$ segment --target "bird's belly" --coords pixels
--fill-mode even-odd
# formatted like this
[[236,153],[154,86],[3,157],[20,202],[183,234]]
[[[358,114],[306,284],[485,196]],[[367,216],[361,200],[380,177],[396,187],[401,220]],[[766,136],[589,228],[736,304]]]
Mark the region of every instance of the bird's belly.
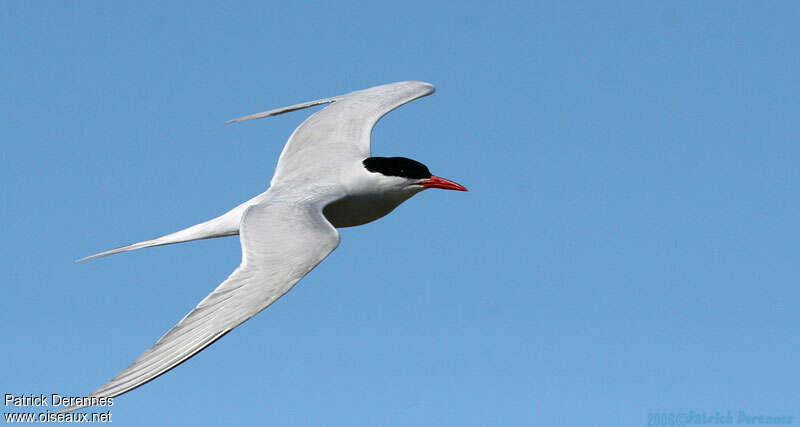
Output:
[[350,227],[365,224],[378,219],[388,214],[406,199],[398,200],[379,197],[361,196],[347,196],[328,205],[323,209],[323,213],[328,221],[336,228]]

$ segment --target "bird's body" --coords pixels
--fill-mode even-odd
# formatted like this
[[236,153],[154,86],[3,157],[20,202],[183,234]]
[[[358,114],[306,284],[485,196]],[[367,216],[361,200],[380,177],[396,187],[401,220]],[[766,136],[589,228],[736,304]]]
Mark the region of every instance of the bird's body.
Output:
[[[331,104],[312,115],[295,130],[283,150],[268,190],[216,218],[171,234],[100,253],[84,258],[88,259],[146,247],[240,234],[243,261],[233,273],[152,347],[110,381],[91,393],[89,397],[114,397],[140,386],[180,364],[277,300],[330,253],[340,243],[337,228],[361,225],[385,216],[407,199],[426,188],[439,188],[466,191],[465,187],[432,175],[422,163],[400,157],[370,157],[370,135],[373,126],[383,115],[403,104],[434,92],[433,85],[421,82],[399,82],[358,91],[343,95],[272,110],[234,120],[240,121],[274,115],[322,104]],[[64,410],[72,410],[88,405],[78,405]]]
[[371,194],[362,194],[348,195],[325,206],[323,213],[328,221],[336,228],[342,228],[362,225],[376,220],[388,214],[403,202],[412,196],[412,194],[392,194],[381,197]]
[[343,182],[342,188],[344,196],[325,206],[323,213],[328,221],[336,228],[341,228],[362,225],[376,220],[388,214],[402,203],[424,188],[410,188],[405,191],[393,191],[392,187],[383,185],[376,175],[367,171],[363,166],[356,168],[350,169],[351,173]]

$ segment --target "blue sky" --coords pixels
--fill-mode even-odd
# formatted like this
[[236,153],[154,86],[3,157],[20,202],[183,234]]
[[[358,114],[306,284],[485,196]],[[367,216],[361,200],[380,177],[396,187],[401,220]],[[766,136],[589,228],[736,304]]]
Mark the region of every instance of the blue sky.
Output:
[[179,2],[18,2],[6,3],[0,13],[1,130],[0,172],[5,279],[0,304],[3,344],[0,353],[0,393],[82,395],[103,384],[147,348],[232,271],[241,259],[237,237],[149,249],[77,265],[72,261],[90,253],[167,233],[213,217],[265,189],[286,138],[309,110],[227,127],[223,121],[246,114],[400,80],[425,80],[437,85],[437,93],[387,115],[373,132],[373,155],[411,157],[470,188],[470,193],[426,191],[376,223],[341,231],[341,246],[281,300],[175,370],[114,401],[114,425],[646,425],[649,413],[726,412],[800,417],[798,402],[800,195],[800,28],[800,5],[792,2],[450,2],[244,2],[183,4]]

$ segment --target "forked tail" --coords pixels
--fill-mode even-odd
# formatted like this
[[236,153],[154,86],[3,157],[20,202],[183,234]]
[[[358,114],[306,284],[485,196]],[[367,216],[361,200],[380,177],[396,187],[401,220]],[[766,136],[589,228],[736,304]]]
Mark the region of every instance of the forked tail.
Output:
[[247,207],[256,202],[257,197],[242,204],[222,215],[218,217],[173,233],[156,238],[104,251],[78,259],[76,262],[81,262],[91,259],[103,257],[123,252],[150,247],[184,242],[196,240],[229,236],[238,234],[242,214]]
[[260,118],[268,117],[311,107],[327,103],[333,102],[339,99],[339,97],[331,97],[302,103],[274,109],[237,118],[226,122],[226,124],[235,123]]

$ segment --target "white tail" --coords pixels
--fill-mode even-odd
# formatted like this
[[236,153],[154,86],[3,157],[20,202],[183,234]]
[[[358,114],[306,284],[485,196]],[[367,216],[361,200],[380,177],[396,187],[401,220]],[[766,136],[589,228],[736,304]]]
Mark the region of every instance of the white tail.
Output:
[[307,108],[336,101],[340,97],[333,97],[331,98],[326,98],[302,103],[261,112],[245,116],[227,121],[226,124],[235,123],[244,121],[272,116]]
[[222,215],[210,220],[164,236],[124,246],[90,255],[76,260],[77,263],[91,259],[103,257],[123,252],[150,247],[184,242],[196,240],[229,236],[238,234],[242,215],[245,209],[249,206],[256,203],[259,195]]

